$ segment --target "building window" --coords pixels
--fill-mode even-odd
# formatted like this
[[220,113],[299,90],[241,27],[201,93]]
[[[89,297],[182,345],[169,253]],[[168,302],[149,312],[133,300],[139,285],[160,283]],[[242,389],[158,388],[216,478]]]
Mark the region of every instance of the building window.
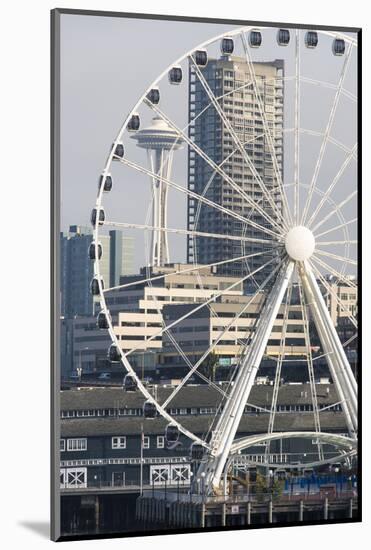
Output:
[[214,414],[216,413],[216,409],[211,407],[200,407],[200,414]]
[[157,448],[162,449],[164,448],[164,436],[157,436]]
[[87,439],[85,438],[77,438],[75,439],[68,439],[67,442],[67,450],[70,451],[83,451],[87,450]]
[[150,440],[149,436],[144,436],[143,439],[143,449],[149,449],[150,447]]
[[60,449],[61,453],[63,451],[65,451],[65,441],[64,439],[60,439]]
[[112,449],[125,449],[126,447],[126,436],[119,436],[115,437],[112,437]]

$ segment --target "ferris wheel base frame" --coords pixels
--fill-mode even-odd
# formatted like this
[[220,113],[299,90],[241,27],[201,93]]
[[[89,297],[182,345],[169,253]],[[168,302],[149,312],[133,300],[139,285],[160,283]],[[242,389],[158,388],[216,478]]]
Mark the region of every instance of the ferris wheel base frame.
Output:
[[[243,359],[233,389],[221,414],[210,441],[211,452],[208,460],[200,464],[196,475],[205,478],[205,491],[210,494],[217,494],[220,490],[221,480],[230,456],[238,451],[238,442],[234,442],[243,412],[257,374],[272,328],[295,268],[304,290],[305,297],[313,317],[325,354],[332,377],[341,402],[347,426],[349,437],[319,432],[309,432],[312,436],[320,441],[332,442],[336,446],[352,448],[356,445],[357,423],[357,384],[339,338],[330,317],[319,286],[307,261],[300,262],[287,258],[280,270],[274,284],[267,297],[264,309],[246,355]],[[308,432],[288,432],[280,433],[273,433],[247,437],[243,441],[244,448],[253,445],[255,440],[259,442],[277,439],[308,438]],[[324,464],[325,459],[319,461]]]

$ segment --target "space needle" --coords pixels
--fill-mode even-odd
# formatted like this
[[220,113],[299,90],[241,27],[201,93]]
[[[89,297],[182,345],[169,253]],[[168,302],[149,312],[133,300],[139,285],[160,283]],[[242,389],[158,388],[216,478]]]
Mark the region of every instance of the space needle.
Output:
[[169,248],[167,230],[167,199],[168,187],[164,181],[170,179],[171,174],[174,151],[181,148],[183,144],[183,139],[162,119],[157,116],[153,118],[151,125],[131,136],[136,141],[138,146],[147,150],[148,160],[151,171],[153,175],[151,178],[152,182],[153,205],[152,208],[152,222],[154,229],[152,235],[151,258],[151,265],[158,267],[169,263]]

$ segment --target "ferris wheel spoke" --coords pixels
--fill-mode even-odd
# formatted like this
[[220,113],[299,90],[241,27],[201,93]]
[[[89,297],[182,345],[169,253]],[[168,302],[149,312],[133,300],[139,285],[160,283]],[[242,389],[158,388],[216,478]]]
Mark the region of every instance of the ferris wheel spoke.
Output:
[[[196,115],[191,117],[190,121],[188,122],[186,126],[182,128],[182,132],[186,132],[190,126],[192,126],[196,120],[197,120],[212,106],[212,102],[210,102]],[[217,101],[221,100],[239,90],[243,90],[243,89],[248,87],[251,83],[252,82],[248,82],[240,87],[216,97]],[[180,137],[180,136],[175,140],[175,141],[171,148],[172,151],[174,147],[178,142]],[[255,139],[254,137],[252,141]]]
[[286,194],[283,184],[281,171],[278,164],[276,152],[268,122],[266,116],[264,105],[258,88],[255,71],[251,58],[248,45],[246,39],[245,34],[242,32],[240,36],[244,51],[247,64],[249,68],[250,74],[253,82],[253,86],[257,102],[264,129],[264,134],[267,140],[270,151],[274,171],[276,177],[276,181],[283,205],[286,210],[286,215],[288,219],[285,223],[286,229],[288,229],[288,225],[292,225],[292,220],[291,213]]
[[[154,105],[147,100],[144,102],[161,117],[172,129],[176,131],[189,146],[192,149],[214,170],[233,188],[241,195],[241,191],[230,176],[217,164],[192,140],[168,117],[155,105]],[[244,197],[250,206],[256,207],[256,202],[245,194]],[[261,210],[261,214],[270,224],[269,215],[264,210]],[[281,229],[279,226],[280,234],[282,233]]]
[[318,205],[308,221],[308,227],[312,227],[311,226],[318,215],[318,214],[325,203],[327,198],[329,197],[343,174],[350,162],[354,158],[354,154],[357,150],[357,144],[355,144],[343,163],[339,170],[335,176],[331,184],[328,188],[325,193],[322,197]]
[[[135,280],[135,281],[114,286],[103,289],[104,293],[115,290],[119,290],[130,287],[145,283],[163,279],[168,276],[179,275],[179,274],[190,273],[194,272],[199,273],[208,268],[215,267],[227,264],[233,262],[243,261],[247,259],[252,256],[250,254],[231,258],[208,264],[197,264],[192,267],[173,271],[150,277]],[[265,253],[261,252],[260,255]]]
[[[328,136],[328,143],[330,143],[346,153],[347,155],[351,155],[351,158],[356,161],[357,159],[357,152],[343,143],[331,136]],[[300,135],[306,135],[316,137],[325,137],[325,132],[316,131],[314,130],[302,127],[298,127],[298,131]],[[284,135],[295,134],[296,128],[293,126],[281,130]],[[255,136],[250,140],[244,143],[249,143],[255,140],[265,138],[263,133]],[[237,150],[237,149],[232,153],[233,155]]]
[[133,162],[127,159],[120,159],[121,163],[130,167],[153,178],[164,183],[168,186],[177,190],[184,194],[226,214],[244,223],[249,225],[262,232],[264,232],[273,237],[280,240],[283,236],[259,224],[254,222],[235,212],[207,198],[192,191],[186,187],[184,187],[168,179],[156,174],[152,171]]
[[318,268],[309,260],[309,263],[316,275],[320,280],[323,286],[326,290],[333,298],[337,302],[338,306],[342,309],[354,326],[357,328],[358,326],[357,320],[354,317],[354,316],[346,306],[342,300],[342,299],[338,297],[337,293],[333,290],[326,280],[322,275]]
[[337,260],[341,262],[347,263],[351,265],[357,265],[357,261],[350,258],[345,257],[326,251],[315,249],[315,254],[316,254],[330,258]]
[[322,142],[319,154],[311,182],[308,194],[301,219],[301,225],[305,225],[314,190],[322,163],[328,141],[328,136],[330,135],[335,117],[345,78],[351,57],[353,44],[349,44],[348,48],[341,71],[339,80],[332,106],[326,128],[324,138]]
[[[171,333],[171,331],[165,328],[165,333],[171,341],[173,345],[183,359],[190,370],[190,372],[194,372],[194,366],[184,352],[174,337]],[[223,389],[201,373],[198,371],[198,376],[210,386],[217,390],[224,397],[226,397],[226,394]],[[167,403],[163,403],[162,406],[164,409]]]
[[358,333],[356,333],[352,335],[347,341],[343,343],[343,347],[345,348],[346,347],[356,339],[358,338]]
[[295,35],[295,72],[296,76],[295,83],[295,133],[294,156],[294,216],[295,224],[298,225],[298,220],[300,205],[300,188],[299,184],[300,174],[300,135],[299,131],[300,125],[300,34],[297,28]]
[[339,272],[328,264],[316,256],[312,256],[310,261],[314,262],[313,261],[317,263],[331,274],[338,278],[341,281],[345,283],[352,288],[356,289],[357,287],[352,281],[343,274]]
[[[284,225],[284,220],[281,213],[274,202],[250,158],[237,135],[232,125],[228,119],[226,114],[217,100],[206,80],[197,66],[192,56],[191,57],[195,72],[200,82],[223,123],[227,129],[230,135],[242,156],[249,167],[259,186],[266,198],[270,203],[272,208],[280,220]],[[254,206],[260,214],[266,218],[273,226],[277,227],[280,232],[282,232],[282,227],[261,208],[255,202]],[[232,187],[250,204],[254,202],[238,185],[234,184]]]
[[190,235],[198,237],[221,239],[232,240],[242,242],[246,242],[257,243],[265,245],[272,245],[272,241],[250,237],[217,233],[210,233],[199,231],[162,227],[158,227],[150,225],[110,221],[104,221],[103,225],[111,227],[115,227],[121,229],[134,229],[156,231],[179,234],[180,235]]
[[[352,158],[357,161],[357,156],[356,152],[352,152],[352,148],[347,147],[346,145],[333,137],[329,135],[327,138],[328,143],[330,143],[334,145],[343,151],[348,154],[352,154]],[[305,135],[316,137],[320,137],[324,138],[326,132],[317,131],[305,128],[299,128],[299,133]],[[291,133],[295,131],[293,127],[288,129],[284,130],[284,133]]]
[[[273,263],[276,262],[276,258],[273,258],[245,276],[240,278],[235,282],[230,285],[222,291],[215,294],[211,296],[211,297],[194,308],[178,319],[169,324],[166,328],[169,329],[175,326],[189,317],[201,309],[215,301],[215,300],[221,296],[247,280],[256,273],[264,269]],[[145,344],[162,335],[165,329],[162,329],[154,334],[145,341]],[[128,351],[125,355],[126,358],[140,348],[136,348]]]
[[353,219],[347,222],[339,224],[339,225],[332,227],[332,228],[325,231],[316,235],[315,233],[314,235],[316,239],[316,240],[320,237],[332,232],[338,230],[342,229],[347,226],[357,222],[358,220],[357,218],[353,218]]
[[344,244],[353,245],[357,245],[359,241],[355,240],[343,240],[341,241],[316,241],[316,246],[323,246],[342,245],[346,245]]
[[[309,324],[306,301],[303,292],[300,276],[298,279],[299,297],[302,314],[303,327],[308,371],[310,386],[315,431],[320,433],[321,429],[317,395],[315,384],[315,380],[310,337]],[[321,443],[317,442],[319,457],[321,461],[323,458],[323,451]]]
[[[301,76],[300,79],[301,82],[316,85],[322,87],[336,90],[337,89],[337,85],[332,83],[319,80],[310,78],[308,77]],[[357,98],[356,95],[343,88],[342,87],[341,94],[355,102],[357,102]]]
[[[357,190],[355,190],[346,197],[343,201],[336,205],[336,207],[319,222],[315,227],[311,229],[313,233],[327,221],[335,214],[341,211],[341,209],[357,195]],[[344,226],[347,224],[343,224]]]
[[[163,328],[165,329],[164,334],[166,334],[169,339],[173,344],[174,347],[182,358],[187,366],[191,369],[193,366],[189,359],[184,352],[172,334],[170,329],[168,331],[166,325],[163,319],[162,320]],[[210,385],[214,387],[224,396],[224,391],[218,386],[210,381],[204,376],[200,373],[200,377]],[[145,241],[146,255],[148,259],[150,256],[149,242],[147,238]],[[158,311],[160,310],[161,306],[159,303],[156,295],[154,295],[154,301]],[[149,287],[153,288],[152,284],[153,278],[149,278]],[[149,207],[147,214],[148,219],[150,212],[150,208]],[[151,268],[147,267],[147,272]]]
[[[230,322],[226,326],[223,330],[195,364],[192,369],[184,378],[181,382],[173,391],[164,403],[162,407],[166,407],[173,399],[182,388],[188,380],[197,370],[218,344],[229,330],[241,317],[256,298],[260,292],[264,289],[280,268],[283,262],[279,262],[281,263],[270,273],[256,291],[251,298]],[[251,329],[248,333],[251,334]],[[244,345],[246,348],[246,343]]]
[[[194,221],[191,227],[197,227],[199,219],[201,213],[201,209],[202,203],[198,202]],[[203,196],[206,194],[215,177],[216,173],[215,174],[215,170],[207,182],[204,188],[203,192]],[[238,150],[237,148],[227,156],[223,160],[218,166],[223,166]],[[244,146],[257,140],[261,139],[262,135],[258,135],[243,143]],[[194,251],[196,251],[197,246],[196,245],[196,241],[193,242]],[[251,212],[250,218],[252,214]]]

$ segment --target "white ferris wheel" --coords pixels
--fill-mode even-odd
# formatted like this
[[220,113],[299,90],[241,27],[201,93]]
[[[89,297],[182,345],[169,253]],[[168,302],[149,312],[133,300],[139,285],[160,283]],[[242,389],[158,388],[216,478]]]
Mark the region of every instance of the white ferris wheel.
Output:
[[[187,52],[164,70],[146,90],[126,117],[114,141],[101,176],[92,221],[95,236],[89,254],[95,264],[91,292],[100,299],[98,325],[109,332],[112,341],[110,359],[121,363],[126,374],[124,388],[142,392],[144,419],[163,418],[167,443],[176,442],[181,433],[189,439],[192,457],[199,460],[198,474],[203,475],[208,493],[220,491],[230,459],[253,445],[265,443],[267,450],[272,440],[297,438],[314,439],[318,445],[318,465],[327,460],[322,451],[322,444],[333,445],[339,458],[355,455],[357,451],[357,384],[348,359],[347,347],[356,337],[356,331],[349,341],[340,338],[326,301],[331,298],[340,316],[357,329],[357,314],[333,285],[356,288],[357,236],[356,195],[357,191],[356,94],[351,88],[351,68],[357,61],[357,40],[350,35],[335,32],[253,26],[235,29],[206,41]],[[166,277],[158,268],[166,264],[173,267],[172,274],[194,273],[202,287],[198,249],[200,239],[223,244],[224,255],[206,265],[217,270],[232,263],[241,265],[238,281],[206,295],[176,319],[162,325],[146,342],[147,350],[152,340],[166,334],[189,370],[180,383],[162,403],[148,388],[136,373],[131,360],[137,350],[123,350],[115,330],[115,317],[107,302],[107,297],[127,291],[138,283],[150,285]],[[206,432],[202,435],[193,433],[179,416],[171,415],[169,405],[254,301],[261,297],[256,321],[239,340],[237,368],[231,369],[228,385],[219,386],[209,377],[199,374],[217,392],[220,402]],[[285,432],[276,430],[277,406],[283,367],[290,358],[285,340],[290,336],[290,307],[295,293],[300,307],[305,347],[303,365],[307,368],[312,407],[312,430],[300,429]],[[213,306],[236,286],[247,282],[249,290],[234,316],[227,321],[196,362],[192,362],[182,348],[175,326],[204,307],[216,316]],[[100,237],[108,228],[142,233],[147,267],[146,276],[111,288],[101,272],[102,252]],[[240,439],[236,435],[279,311],[282,321],[271,402],[266,405],[267,429],[262,433]],[[316,394],[316,358],[311,341],[313,324],[337,394],[348,435],[325,432],[321,426],[321,413]],[[264,86],[280,85],[284,95],[282,125],[269,115],[260,78],[256,71],[257,64],[273,57],[285,59],[285,70],[264,82]],[[206,65],[221,55],[223,59],[238,57],[244,63],[247,79],[232,84],[219,95],[205,74]],[[231,152],[223,158],[212,157],[193,131],[210,111],[228,136]],[[226,100],[237,97],[248,92],[255,121],[246,133],[235,128],[233,109]],[[110,212],[120,212],[120,200],[129,201],[132,190],[131,173],[146,203],[141,219],[135,219],[135,195],[130,213],[118,220]],[[175,255],[170,241],[173,234],[192,242],[193,254],[187,265],[171,264]],[[190,185],[184,164],[189,158],[198,159],[209,175],[199,186]],[[255,192],[249,194],[228,168],[228,162],[234,154],[253,183]],[[270,184],[251,153],[250,143],[264,144],[264,159],[271,171]],[[212,189],[221,182],[244,207],[238,208],[216,199]],[[202,108],[188,116],[186,94],[193,93],[192,84],[196,83],[203,96]],[[201,222],[206,211],[215,211],[236,225],[221,224],[217,231]],[[183,215],[177,215],[191,203],[194,209],[192,223],[180,228]],[[325,60],[330,71],[319,71],[320,59]],[[276,145],[281,138],[284,155]],[[162,304],[155,300],[154,307],[161,311]]]

